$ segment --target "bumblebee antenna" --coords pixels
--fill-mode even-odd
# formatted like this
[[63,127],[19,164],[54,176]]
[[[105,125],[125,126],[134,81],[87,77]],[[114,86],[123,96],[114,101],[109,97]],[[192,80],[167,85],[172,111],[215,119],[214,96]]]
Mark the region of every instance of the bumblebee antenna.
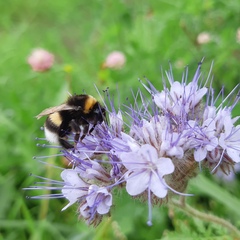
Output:
[[99,91],[99,90],[95,84],[94,85],[94,86],[101,100],[101,101],[106,109],[107,109],[107,106],[102,96]]

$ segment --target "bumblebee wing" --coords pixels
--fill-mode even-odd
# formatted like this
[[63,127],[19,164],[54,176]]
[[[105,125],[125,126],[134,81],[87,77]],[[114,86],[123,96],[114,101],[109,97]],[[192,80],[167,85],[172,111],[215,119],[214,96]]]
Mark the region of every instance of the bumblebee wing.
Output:
[[42,112],[35,117],[38,119],[39,119],[44,116],[49,115],[55,112],[58,112],[64,110],[78,110],[73,107],[75,106],[70,106],[66,104],[61,104],[61,105],[53,107],[48,108],[42,111]]

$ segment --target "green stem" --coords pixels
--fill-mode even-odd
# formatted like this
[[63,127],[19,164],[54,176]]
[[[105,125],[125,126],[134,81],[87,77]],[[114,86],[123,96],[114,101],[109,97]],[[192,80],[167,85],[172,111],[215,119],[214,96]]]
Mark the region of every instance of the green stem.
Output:
[[240,230],[238,229],[233,225],[229,222],[223,219],[218,217],[211,214],[204,213],[197,210],[189,205],[185,203],[185,197],[181,197],[181,199],[180,200],[172,199],[169,203],[170,207],[171,205],[185,212],[187,215],[195,217],[203,220],[208,222],[212,222],[222,226],[225,228],[234,235],[240,237]]
[[[49,204],[50,199],[48,198],[49,199],[44,199],[44,201],[41,201],[39,214],[38,218],[41,220],[46,218],[48,212]],[[56,157],[49,157],[47,161],[50,164],[46,164],[46,178],[51,179],[53,175],[54,169],[50,166],[53,164],[54,164]],[[54,156],[57,152],[57,150],[53,148],[52,150],[51,148],[50,155]],[[52,192],[49,190],[45,190],[43,194],[49,194]]]

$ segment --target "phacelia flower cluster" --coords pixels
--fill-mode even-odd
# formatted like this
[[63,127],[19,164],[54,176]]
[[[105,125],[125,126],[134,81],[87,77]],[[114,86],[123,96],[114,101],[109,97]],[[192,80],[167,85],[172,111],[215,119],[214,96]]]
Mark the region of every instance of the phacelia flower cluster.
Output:
[[62,154],[71,162],[71,168],[63,170],[61,174],[62,182],[58,182],[61,190],[61,197],[65,198],[70,202],[62,209],[64,210],[74,203],[78,205],[78,215],[89,224],[98,225],[104,215],[110,215],[111,209],[114,203],[114,197],[113,190],[117,188],[126,188],[127,193],[134,198],[138,198],[148,203],[149,213],[147,224],[151,225],[151,209],[153,205],[164,203],[174,195],[190,195],[184,193],[189,180],[197,175],[202,168],[207,168],[214,173],[220,171],[228,175],[236,163],[240,162],[240,127],[238,123],[239,117],[232,118],[232,111],[239,101],[239,85],[224,99],[221,92],[216,96],[209,80],[203,81],[201,74],[201,61],[191,82],[188,78],[188,71],[183,72],[182,81],[175,81],[171,70],[166,73],[167,81],[163,80],[163,90],[159,91],[150,82],[142,83],[143,89],[138,91],[134,96],[132,104],[124,105],[116,110],[109,96],[105,102],[108,121],[97,125],[92,133],[76,144],[75,150],[62,150]]

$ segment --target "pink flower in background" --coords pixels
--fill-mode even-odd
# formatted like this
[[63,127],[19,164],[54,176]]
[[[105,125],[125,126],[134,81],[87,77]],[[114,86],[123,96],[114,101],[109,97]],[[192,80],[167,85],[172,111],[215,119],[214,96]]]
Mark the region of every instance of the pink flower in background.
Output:
[[43,72],[51,68],[54,62],[54,55],[47,51],[43,49],[37,48],[39,49],[34,49],[31,54],[28,58],[28,64],[31,66],[32,70],[39,72]]
[[124,65],[126,61],[126,57],[125,56],[122,52],[118,51],[114,51],[110,53],[107,57],[103,65],[104,67],[108,68],[117,69],[121,69]]

